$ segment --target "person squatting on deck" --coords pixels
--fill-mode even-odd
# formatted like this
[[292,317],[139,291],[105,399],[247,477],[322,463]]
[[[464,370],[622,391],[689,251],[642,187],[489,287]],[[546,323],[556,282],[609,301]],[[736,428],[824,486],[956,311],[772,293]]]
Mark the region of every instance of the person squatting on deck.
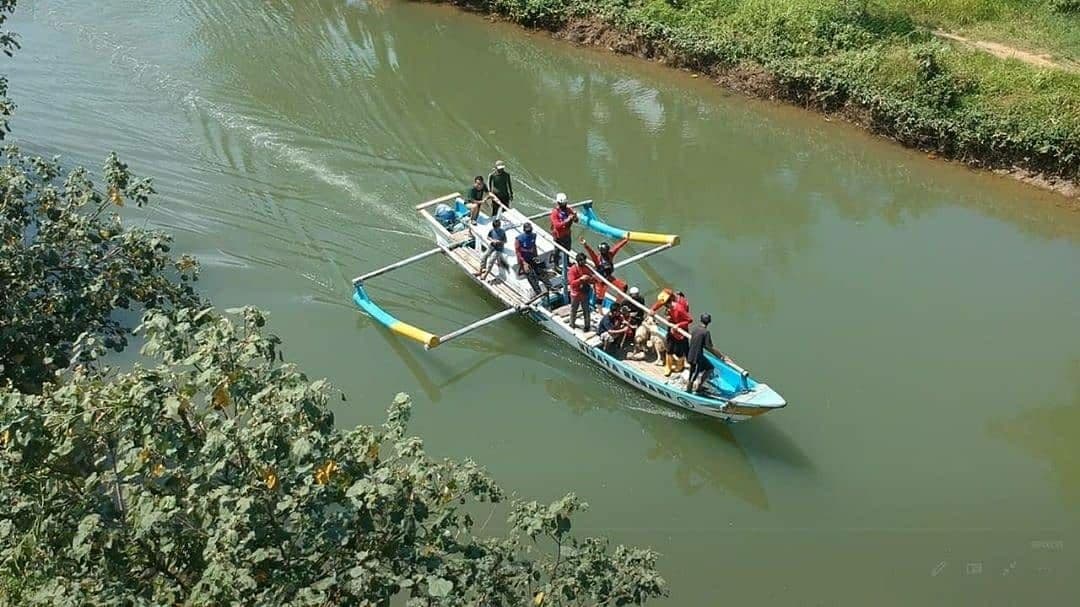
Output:
[[[675,293],[670,289],[665,288],[658,296],[657,301],[652,308],[653,313],[663,307],[667,307],[667,318],[670,323],[686,332],[692,320],[690,313],[688,300],[682,292]],[[665,343],[667,352],[665,358],[665,376],[669,376],[673,373],[682,373],[688,349],[688,341],[683,332],[668,328]]]
[[608,354],[614,354],[624,345],[627,339],[633,336],[635,329],[632,325],[629,312],[624,305],[615,305],[603,316],[598,325],[596,332],[601,338],[602,347]]
[[507,236],[501,225],[501,220],[497,218],[491,221],[491,229],[488,233],[487,237],[488,241],[488,248],[480,260],[479,271],[473,274],[479,278],[483,279],[490,274],[496,264],[502,269],[501,273],[504,281],[509,270],[509,266],[503,256],[504,246],[507,240]]
[[536,242],[536,237],[531,223],[525,223],[522,228],[522,233],[515,238],[515,251],[518,262],[518,272],[524,274],[533,290],[534,295],[541,294],[540,283],[544,286],[545,290],[550,290],[551,286],[548,277],[546,276],[544,263],[539,257]]
[[[687,358],[690,366],[689,376],[686,389],[689,392],[700,392],[702,387],[706,384],[714,368],[705,353],[714,349],[710,330],[711,314],[705,313],[700,316],[700,324],[694,325],[689,342]],[[695,388],[695,379],[700,380]]]
[[576,257],[576,263],[568,270],[567,279],[570,295],[570,324],[571,328],[576,328],[576,317],[579,309],[584,310],[584,332],[590,331],[591,325],[591,309],[589,301],[591,295],[593,278],[592,271],[587,265],[587,259],[585,254],[579,252]]
[[476,225],[478,217],[481,211],[483,203],[493,197],[485,184],[482,176],[475,176],[473,186],[468,190],[466,206],[468,207],[471,225]]
[[488,186],[491,192],[495,197],[493,204],[493,211],[492,216],[498,216],[503,209],[509,209],[514,196],[512,182],[510,175],[505,169],[505,163],[501,160],[497,160],[494,169],[488,176]]
[[[565,250],[569,251],[572,247],[572,224],[578,222],[579,218],[576,211],[568,205],[568,199],[565,193],[556,194],[556,205],[550,213],[551,231],[554,241]],[[557,271],[563,267],[568,267],[570,254],[562,252],[557,248],[551,252],[550,261],[551,266]]]

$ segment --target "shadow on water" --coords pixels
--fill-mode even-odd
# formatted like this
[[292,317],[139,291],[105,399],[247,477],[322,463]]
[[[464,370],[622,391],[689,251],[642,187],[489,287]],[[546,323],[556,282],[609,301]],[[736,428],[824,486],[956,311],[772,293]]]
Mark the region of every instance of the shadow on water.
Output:
[[[575,386],[554,376],[543,380],[544,388],[552,399],[563,403],[579,415],[598,409],[629,413],[654,441],[644,454],[648,460],[670,461],[674,465],[676,485],[684,495],[693,495],[705,487],[711,487],[731,495],[760,510],[769,510],[768,497],[748,455],[729,425],[711,419],[690,415],[622,388],[608,378],[598,377],[598,381],[611,381],[618,395],[629,397],[598,401]],[[488,339],[463,340],[458,346],[483,355],[459,369],[449,367],[436,357],[421,359],[413,353],[413,346],[383,327],[361,316],[357,320],[358,328],[373,328],[405,365],[427,397],[433,402],[441,401],[443,390],[475,374],[487,364],[510,353],[520,357],[520,349]],[[792,457],[794,449],[783,435],[774,433],[755,440],[763,446],[779,448],[778,459],[807,468],[806,456]],[[547,353],[548,348],[538,348],[535,355],[527,355],[531,362],[555,372],[565,372]],[[524,330],[539,331],[523,318],[519,323]],[[626,400],[647,404],[643,406],[615,404]],[[556,348],[563,345],[544,333]],[[505,340],[516,341],[517,337],[512,335]]]
[[1073,363],[1072,374],[1076,388],[1071,403],[1038,407],[1027,409],[1013,419],[987,422],[987,431],[992,436],[1003,439],[1008,443],[1025,451],[1035,458],[1046,461],[1057,482],[1062,501],[1071,508],[1080,508],[1080,457],[1076,448],[1076,432],[1080,425],[1080,359]]
[[787,467],[809,473],[813,473],[815,469],[813,462],[801,448],[785,433],[778,428],[773,421],[766,417],[739,424],[734,427],[741,441],[752,451],[755,456],[780,463]]
[[636,414],[635,416],[655,442],[646,454],[649,460],[669,460],[674,463],[676,484],[684,495],[693,495],[704,487],[711,486],[736,497],[759,510],[770,510],[768,497],[747,451],[735,435],[731,426],[711,419],[694,417],[679,422],[656,415]]
[[[449,387],[474,374],[486,365],[507,355],[529,359],[535,364],[557,370],[552,359],[543,354],[547,351],[519,347],[519,342],[524,332],[539,333],[539,329],[529,321],[522,318],[511,319],[506,323],[510,330],[479,338],[461,338],[439,348],[441,352],[451,349],[462,349],[481,355],[478,359],[460,368],[450,365],[438,356],[419,357],[415,354],[417,345],[406,340],[357,311],[356,327],[361,330],[372,328],[401,360],[431,402],[439,402],[442,398],[442,390]],[[538,335],[531,335],[529,339],[535,339]]]
[[[675,484],[684,495],[694,495],[703,488],[710,487],[735,497],[759,510],[769,510],[768,496],[747,452],[740,444],[730,426],[719,421],[685,413],[672,407],[636,393],[629,394],[627,399],[617,398],[597,400],[573,385],[555,378],[544,381],[544,387],[553,400],[564,403],[579,415],[598,409],[627,413],[640,425],[654,442],[646,449],[645,458],[651,461],[670,461],[674,466]],[[616,404],[627,400],[647,403],[642,406]]]

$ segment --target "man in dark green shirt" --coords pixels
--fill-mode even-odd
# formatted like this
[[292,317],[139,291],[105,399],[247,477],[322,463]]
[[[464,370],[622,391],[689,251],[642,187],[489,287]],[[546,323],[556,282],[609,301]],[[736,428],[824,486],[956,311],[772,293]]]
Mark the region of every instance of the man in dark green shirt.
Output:
[[[467,193],[467,204],[470,211],[470,220],[473,225],[477,224],[477,219],[482,207],[483,202],[490,196],[488,188],[485,184],[482,176],[475,176],[474,183]],[[493,215],[495,210],[493,207]]]
[[511,201],[513,200],[513,189],[510,175],[505,169],[505,164],[501,159],[495,162],[495,168],[488,178],[488,184],[491,191],[497,198],[493,203],[493,215],[497,215],[501,212],[500,203],[502,208],[509,209]]

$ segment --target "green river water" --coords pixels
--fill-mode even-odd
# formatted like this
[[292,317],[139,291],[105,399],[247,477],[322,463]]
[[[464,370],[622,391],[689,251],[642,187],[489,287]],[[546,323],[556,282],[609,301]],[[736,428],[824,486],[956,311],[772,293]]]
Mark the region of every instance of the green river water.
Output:
[[[1080,290],[1080,216],[1055,197],[1009,181],[933,160],[800,110],[735,97],[680,72],[557,42],[449,9],[396,2],[324,0],[23,0],[13,23],[25,48],[5,63],[18,109],[13,136],[31,151],[98,166],[110,148],[155,182],[161,197],[148,211],[129,214],[175,233],[178,245],[202,259],[204,292],[220,307],[254,303],[268,310],[290,358],[314,376],[327,376],[351,398],[334,406],[340,424],[377,423],[395,391],[408,391],[416,400],[414,427],[434,454],[480,460],[509,492],[545,500],[572,489],[592,504],[579,530],[656,548],[672,592],[665,605],[762,604],[1062,604],[1080,590]],[[693,418],[632,391],[523,319],[497,324],[429,353],[378,328],[351,304],[349,278],[430,246],[411,205],[462,187],[502,157],[518,180],[519,207],[542,211],[541,191],[597,200],[601,215],[618,226],[681,234],[684,244],[626,275],[633,285],[674,284],[687,290],[695,313],[711,311],[717,344],[788,398],[788,408],[736,427]],[[499,309],[447,262],[434,259],[373,281],[372,291],[395,315],[443,333]]]

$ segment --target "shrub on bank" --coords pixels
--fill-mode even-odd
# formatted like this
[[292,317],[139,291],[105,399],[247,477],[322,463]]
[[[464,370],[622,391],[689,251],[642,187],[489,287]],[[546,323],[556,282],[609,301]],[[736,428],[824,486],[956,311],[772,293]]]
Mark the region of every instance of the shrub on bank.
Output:
[[567,12],[566,8],[570,0],[490,0],[487,4],[495,11],[524,26],[543,29],[556,29],[564,24]]
[[[940,41],[914,19],[927,13],[928,7],[883,0],[455,0],[474,9],[496,13],[528,27],[558,30],[575,17],[620,31],[629,43],[622,49],[648,56],[660,55],[676,66],[712,73],[739,66],[762,70],[772,77],[773,88],[763,92],[825,111],[847,110],[873,130],[906,144],[986,167],[1017,167],[1074,180],[1080,179],[1080,73],[1044,69]],[[948,3],[942,18],[948,20],[1005,18],[1020,10],[991,0],[968,0]],[[1080,16],[1071,7],[1074,0],[1033,1],[1032,8],[1080,27]],[[959,4],[977,9],[964,13]]]

